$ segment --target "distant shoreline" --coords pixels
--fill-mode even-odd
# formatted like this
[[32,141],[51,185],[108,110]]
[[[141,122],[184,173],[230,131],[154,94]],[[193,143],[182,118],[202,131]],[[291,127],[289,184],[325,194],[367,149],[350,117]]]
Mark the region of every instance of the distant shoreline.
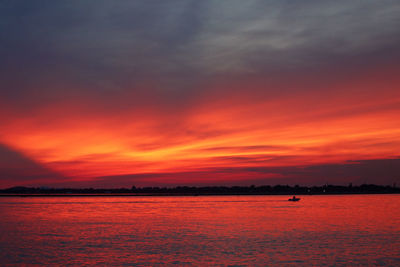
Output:
[[348,186],[328,185],[307,187],[303,186],[276,185],[274,186],[265,185],[261,186],[231,186],[233,187],[221,186],[195,187],[181,186],[171,188],[163,187],[149,187],[137,188],[133,185],[131,189],[123,188],[116,189],[72,188],[19,187],[14,187],[0,190],[0,197],[93,197],[105,196],[109,197],[118,196],[130,196],[134,197],[147,196],[220,196],[259,195],[341,195],[380,194],[400,194],[400,188],[395,186],[397,184],[382,186],[383,185],[364,184],[357,186],[350,184]]

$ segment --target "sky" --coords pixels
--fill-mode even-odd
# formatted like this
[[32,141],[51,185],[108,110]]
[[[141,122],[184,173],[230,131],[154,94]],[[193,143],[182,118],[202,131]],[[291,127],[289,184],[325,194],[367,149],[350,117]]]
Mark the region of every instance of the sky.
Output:
[[174,186],[291,184],[308,185],[361,183],[391,184],[400,182],[400,1],[318,1],[160,0],[116,1],[100,0],[0,0],[0,188],[16,186],[87,187]]

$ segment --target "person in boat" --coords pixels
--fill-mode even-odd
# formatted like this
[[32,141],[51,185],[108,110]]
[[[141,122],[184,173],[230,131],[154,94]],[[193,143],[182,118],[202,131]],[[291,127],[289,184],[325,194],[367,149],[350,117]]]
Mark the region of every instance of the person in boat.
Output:
[[301,198],[296,198],[296,196],[294,196],[291,198],[287,200],[292,201],[299,201],[300,199]]

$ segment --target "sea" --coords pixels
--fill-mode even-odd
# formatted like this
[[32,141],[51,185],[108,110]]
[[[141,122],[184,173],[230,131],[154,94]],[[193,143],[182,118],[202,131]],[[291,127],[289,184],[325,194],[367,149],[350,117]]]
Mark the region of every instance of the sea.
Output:
[[297,196],[302,199],[297,202],[288,201],[289,196],[274,196],[107,196],[87,197],[0,197],[0,266],[279,266],[400,266],[400,195],[317,195]]

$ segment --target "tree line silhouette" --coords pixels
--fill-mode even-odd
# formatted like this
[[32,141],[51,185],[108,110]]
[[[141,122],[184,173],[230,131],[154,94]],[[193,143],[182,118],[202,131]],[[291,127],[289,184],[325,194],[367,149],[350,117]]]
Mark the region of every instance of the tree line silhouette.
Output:
[[296,186],[282,185],[277,185],[273,186],[267,185],[257,186],[253,185],[249,186],[215,186],[193,187],[188,186],[166,187],[138,187],[132,186],[130,189],[126,188],[101,189],[91,188],[59,188],[37,187],[14,187],[0,190],[0,195],[4,196],[11,195],[122,195],[187,195],[312,195],[335,194],[381,194],[400,193],[400,188],[396,187],[396,184],[390,185],[385,185],[364,184],[357,186],[350,184],[348,186],[334,185],[310,186],[312,187],[295,185]]

